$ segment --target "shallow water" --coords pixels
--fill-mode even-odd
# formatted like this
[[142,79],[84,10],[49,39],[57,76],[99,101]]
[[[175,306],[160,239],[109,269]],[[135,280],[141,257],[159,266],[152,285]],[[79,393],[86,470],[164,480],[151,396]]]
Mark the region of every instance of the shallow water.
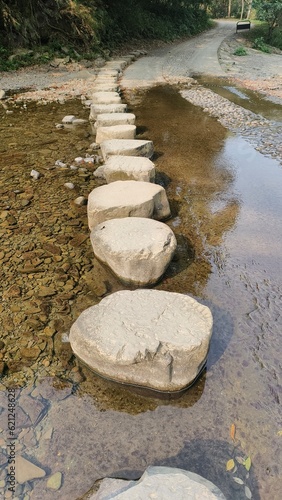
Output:
[[[40,365],[33,369],[42,376],[17,393],[18,448],[22,455],[31,460],[46,471],[46,478],[28,482],[18,493],[21,499],[26,492],[33,499],[79,499],[99,478],[107,476],[134,478],[139,477],[148,465],[169,465],[191,470],[200,474],[217,484],[229,500],[246,498],[246,485],[255,499],[280,499],[281,485],[281,437],[277,434],[281,429],[280,399],[281,383],[281,328],[282,168],[275,161],[265,158],[240,138],[231,136],[217,121],[182,99],[174,89],[160,87],[141,94],[130,94],[131,106],[136,115],[141,137],[153,139],[155,150],[155,162],[159,173],[158,181],[166,187],[173,214],[169,223],[178,237],[178,256],[157,288],[191,294],[212,308],[214,319],[214,329],[206,372],[186,394],[175,400],[160,400],[135,393],[97,378],[85,368],[81,368],[84,380],[74,381],[71,375],[73,366],[66,363],[65,350],[45,351],[50,363],[55,355],[53,373]],[[84,286],[69,300],[69,311],[62,327],[54,338],[54,349],[59,343],[58,334],[66,331],[78,313],[99,299]],[[94,263],[93,270],[87,242],[67,255],[72,265],[80,258],[81,266],[89,265],[88,271],[93,277],[99,271],[111,290],[122,288],[111,275]],[[236,472],[226,472],[226,461],[238,457],[251,457],[252,465],[249,473],[238,461]],[[63,472],[63,485],[55,494],[47,488],[47,477],[57,471]],[[67,227],[70,198],[66,194],[57,217],[63,217],[64,223],[57,222],[59,234]],[[51,206],[59,174],[51,170],[53,177],[47,178]],[[84,211],[77,211],[75,219],[81,233],[87,231]],[[7,413],[3,411],[0,425],[7,439]],[[63,151],[66,158],[78,154],[65,144]],[[8,467],[1,455],[1,481],[5,476]],[[230,426],[234,423],[236,427],[235,441],[230,437]],[[95,186],[91,179],[83,191]],[[6,395],[2,390],[1,399],[4,409]],[[77,282],[84,285],[83,277],[78,275]],[[60,314],[52,305],[50,314]],[[7,374],[5,379],[12,382],[13,374]],[[84,137],[80,148],[87,147]],[[38,126],[33,112],[34,127]],[[19,120],[19,132],[24,124]],[[91,263],[84,263],[86,256]],[[244,482],[239,484],[234,477]],[[58,117],[53,115],[51,123]],[[14,377],[20,378],[18,371]]]
[[203,86],[208,88],[223,97],[257,114],[259,114],[268,119],[278,122],[282,122],[282,105],[275,101],[275,98],[271,98],[263,97],[261,93],[250,90],[227,82],[226,78],[219,78],[197,75],[196,78]]

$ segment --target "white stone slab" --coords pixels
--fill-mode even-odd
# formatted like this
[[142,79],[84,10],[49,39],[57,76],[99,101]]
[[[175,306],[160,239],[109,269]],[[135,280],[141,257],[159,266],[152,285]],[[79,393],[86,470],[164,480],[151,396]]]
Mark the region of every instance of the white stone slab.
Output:
[[96,120],[95,125],[96,128],[105,126],[124,125],[128,124],[130,125],[134,125],[135,123],[135,115],[131,113],[126,113],[122,112],[124,113],[103,113],[98,115]]
[[129,481],[109,478],[103,479],[100,484],[98,492],[91,496],[88,500],[107,500],[111,499],[120,500],[145,500],[149,499],[162,500],[225,500],[226,498],[221,491],[215,484],[201,476],[192,472],[181,469],[166,467],[148,467],[142,477],[137,481]]
[[107,220],[128,217],[138,217],[153,218],[157,220],[162,220],[167,219],[170,215],[170,208],[165,189],[162,186],[145,182],[139,182],[132,180],[118,181],[93,189],[89,194],[87,207],[88,219],[88,223],[90,230],[99,224]]
[[91,104],[90,109],[90,113],[89,120],[94,122],[99,114],[107,113],[125,113],[127,109],[127,105],[125,104]]
[[115,69],[117,70],[121,69],[121,70],[125,68],[128,64],[128,62],[124,59],[118,59],[110,61],[109,61],[105,64],[105,68]]
[[113,155],[138,156],[141,156],[151,158],[154,152],[153,142],[148,140],[139,140],[114,139],[110,140],[107,140],[101,143],[101,150],[104,161],[110,156]]
[[116,92],[94,92],[92,95],[92,102],[95,104],[116,104],[121,103],[121,99],[119,94]]
[[155,166],[153,162],[149,159],[145,157],[123,156],[118,156],[114,155],[109,157],[105,164],[103,166],[103,176],[108,184],[120,180],[131,180],[155,183]]
[[[114,293],[102,299],[100,303],[85,310],[71,327],[69,339],[74,353],[93,370],[101,375],[119,382],[166,392],[173,392],[183,390],[194,382],[199,375],[205,363],[212,333],[213,319],[210,309],[188,295],[158,290],[142,289],[133,291],[125,290]],[[131,265],[131,253],[127,252],[128,265]],[[154,224],[161,224],[151,220],[139,219]],[[134,251],[139,250],[134,244]],[[128,220],[134,223],[134,218]],[[139,254],[139,259],[145,258]]]
[[151,219],[134,217],[108,220],[97,226],[91,231],[91,241],[93,248],[94,254],[101,262],[105,263],[122,282],[137,286],[149,286],[154,284],[162,277],[172,258],[176,248],[176,239],[171,229],[163,223]]
[[97,128],[96,139],[96,143],[99,144],[104,141],[106,140],[113,139],[135,139],[136,133],[136,126],[134,125],[112,125],[114,126],[104,127],[99,127]]
[[103,83],[99,84],[94,84],[93,87],[93,92],[117,92],[119,89],[119,85],[116,83]]

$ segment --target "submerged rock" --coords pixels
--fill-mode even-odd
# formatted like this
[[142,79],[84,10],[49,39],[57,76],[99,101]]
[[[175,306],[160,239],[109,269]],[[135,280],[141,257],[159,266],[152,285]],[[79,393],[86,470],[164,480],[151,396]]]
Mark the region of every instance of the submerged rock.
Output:
[[123,383],[131,384],[160,391],[169,392],[182,390],[192,384],[198,376],[204,366],[208,351],[212,330],[213,321],[211,311],[191,297],[176,293],[157,290],[119,291],[103,299],[100,303],[85,310],[71,327],[69,339],[74,353],[93,370],[104,377]]
[[35,479],[44,477],[46,475],[45,471],[31,462],[25,459],[24,457],[20,456],[16,456],[16,464],[15,468],[16,474],[16,481],[20,484],[22,484],[28,481]]

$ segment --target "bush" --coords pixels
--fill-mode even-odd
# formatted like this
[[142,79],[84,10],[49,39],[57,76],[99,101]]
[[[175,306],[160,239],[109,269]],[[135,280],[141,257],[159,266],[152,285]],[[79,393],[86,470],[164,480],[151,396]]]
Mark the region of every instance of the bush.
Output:
[[270,53],[271,52],[269,47],[266,44],[263,37],[259,37],[254,40],[253,47],[254,48],[261,51],[266,53]]
[[247,51],[246,50],[243,46],[241,46],[237,48],[236,49],[233,53],[234,55],[239,56],[244,56],[248,55]]

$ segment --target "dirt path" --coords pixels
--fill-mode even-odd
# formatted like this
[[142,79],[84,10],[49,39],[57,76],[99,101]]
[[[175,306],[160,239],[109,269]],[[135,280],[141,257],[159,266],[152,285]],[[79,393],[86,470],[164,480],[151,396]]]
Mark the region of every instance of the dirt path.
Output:
[[146,57],[142,58],[126,69],[122,84],[127,88],[148,87],[160,83],[173,83],[182,82],[195,75],[204,74],[208,76],[225,77],[233,80],[249,89],[261,91],[282,101],[282,54],[266,54],[248,47],[246,57],[235,56],[234,52],[237,47],[247,44],[245,38],[239,33],[235,34],[235,21],[218,21],[215,28],[184,42],[171,45],[153,51]]
[[[215,28],[181,43],[166,44],[160,48],[154,50],[150,50],[148,55],[139,59],[126,70],[123,79],[123,85],[129,88],[146,88],[159,83],[174,83],[186,81],[193,75],[202,74],[228,78],[247,88],[260,91],[269,96],[273,97],[282,105],[282,53],[265,54],[247,46],[247,56],[241,57],[233,55],[237,46],[246,45],[246,39],[240,34],[235,35],[235,22],[223,20],[217,22]],[[97,68],[89,63],[74,63],[58,68],[48,66],[33,68],[27,68],[7,73],[0,73],[0,89],[16,91],[17,89],[30,88],[30,93],[23,95],[30,100],[38,100],[43,99],[50,101],[71,98],[90,93]]]

